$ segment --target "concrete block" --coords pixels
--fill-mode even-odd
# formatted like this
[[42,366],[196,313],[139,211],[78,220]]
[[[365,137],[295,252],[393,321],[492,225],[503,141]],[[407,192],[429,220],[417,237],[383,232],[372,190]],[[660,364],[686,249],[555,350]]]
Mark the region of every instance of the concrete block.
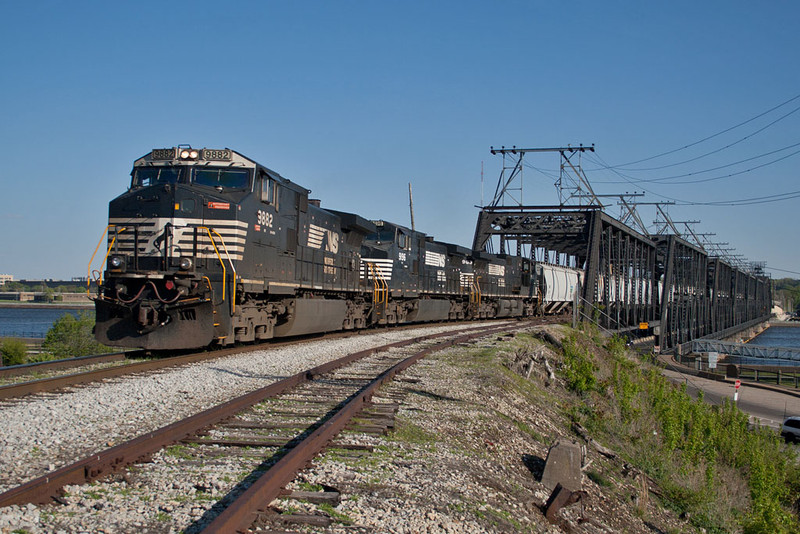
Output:
[[574,442],[565,442],[557,441],[550,449],[547,456],[541,482],[548,489],[553,490],[558,484],[571,491],[579,491],[582,486],[582,465],[583,455],[581,446]]

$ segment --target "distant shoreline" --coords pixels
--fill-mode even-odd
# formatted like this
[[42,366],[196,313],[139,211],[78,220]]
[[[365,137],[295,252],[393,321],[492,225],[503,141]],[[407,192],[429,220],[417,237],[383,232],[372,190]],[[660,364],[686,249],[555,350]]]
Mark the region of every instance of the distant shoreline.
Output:
[[27,309],[44,308],[59,309],[82,310],[86,310],[93,309],[93,302],[87,302],[86,304],[74,303],[38,303],[24,302],[0,301],[0,308],[20,308]]

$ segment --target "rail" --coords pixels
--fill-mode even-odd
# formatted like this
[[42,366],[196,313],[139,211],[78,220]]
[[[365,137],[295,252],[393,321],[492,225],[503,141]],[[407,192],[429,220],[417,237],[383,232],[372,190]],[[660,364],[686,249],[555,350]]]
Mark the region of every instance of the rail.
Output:
[[480,307],[481,302],[482,298],[482,291],[480,285],[480,276],[474,278],[474,279],[470,286],[470,303]]
[[[739,364],[729,364],[737,368],[737,373],[736,377],[744,381],[769,384],[785,388],[790,387],[796,389],[800,389],[800,367],[787,367],[785,371],[773,366],[771,368],[743,366]],[[700,376],[720,380],[733,377],[728,375],[727,368],[730,367],[723,362],[715,369],[702,370]]]
[[[614,332],[601,326],[598,320],[600,316],[604,316],[610,320],[613,319],[593,303],[581,297],[577,291],[575,293],[575,300],[573,304],[573,327],[576,327],[578,322],[583,318],[587,320],[594,325],[608,336],[612,336]],[[584,305],[588,305],[592,308],[592,317],[583,312]]]
[[[232,303],[232,311],[235,312],[236,279],[237,275],[236,269],[224,239],[214,228],[203,226],[197,226],[196,229],[203,230],[207,233],[212,246],[223,271],[222,296],[223,303],[226,297],[226,291],[227,269],[214,237],[215,236],[219,239],[226,258],[233,274],[232,279],[232,290],[233,294]],[[91,285],[92,273],[91,275],[92,264],[103,241],[108,233],[111,227],[118,228],[115,233],[107,249],[103,262],[103,266],[107,260],[109,255],[115,244],[118,236],[128,228],[126,227],[120,227],[115,224],[109,224],[106,227],[91,257],[87,270],[87,296],[91,298]],[[103,282],[103,267],[101,267],[96,278],[96,279],[101,286]],[[138,249],[138,238],[134,235],[134,258]]]
[[[479,337],[518,328],[514,325],[499,327],[477,327],[468,332],[444,332],[400,341],[354,353],[280,380],[269,385],[166,426],[63,467],[0,494],[0,507],[29,503],[50,503],[65,485],[85,483],[121,469],[169,445],[191,436],[202,429],[216,424],[232,415],[284,392],[298,385],[312,381],[324,374],[347,365],[380,351],[409,346],[424,340],[434,340],[450,337],[446,342],[451,345]],[[218,532],[233,532],[226,520],[243,525],[248,516],[252,523],[252,514],[244,511],[244,507],[249,507],[248,499],[236,500],[236,508],[230,505],[214,524],[218,525],[227,523],[228,527],[221,528]],[[269,473],[257,481],[259,488],[256,492],[264,490],[265,486],[276,487],[276,480],[280,477],[293,476],[294,471],[308,462],[305,458],[289,465],[285,462],[279,466],[273,466]],[[367,400],[366,387],[353,400],[362,405]],[[322,446],[328,442],[329,438],[313,433],[317,445]],[[261,493],[256,495],[256,501],[260,504],[271,501]],[[444,343],[429,347],[430,351],[443,349]],[[330,419],[319,428],[325,430],[332,427]],[[297,455],[300,451],[296,448],[283,458]],[[388,371],[381,374],[380,379],[389,376]],[[208,358],[207,354],[198,356]]]

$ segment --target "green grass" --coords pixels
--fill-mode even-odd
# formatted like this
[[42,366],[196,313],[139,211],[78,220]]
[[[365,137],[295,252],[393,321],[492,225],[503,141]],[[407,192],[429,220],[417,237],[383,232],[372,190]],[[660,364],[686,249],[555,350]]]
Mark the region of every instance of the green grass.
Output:
[[614,483],[601,473],[597,471],[591,470],[593,471],[587,471],[587,477],[593,482],[599,486],[603,488],[610,488],[614,486]]
[[[676,387],[663,376],[660,369],[629,357],[621,340],[613,337],[606,345],[609,360],[604,362],[603,372],[594,376],[594,382],[578,377],[589,372],[581,363],[568,381],[579,398],[570,411],[571,417],[591,431],[596,439],[607,442],[628,461],[656,481],[662,489],[666,506],[680,513],[687,513],[692,525],[710,532],[800,532],[800,524],[789,510],[800,495],[800,470],[795,455],[781,443],[777,434],[769,429],[749,429],[747,416],[731,402],[716,407],[703,402],[702,394],[694,401],[683,388]],[[576,356],[574,341],[572,346],[565,345],[565,358]],[[727,496],[735,494],[749,494],[749,503]],[[597,472],[589,477],[602,486],[603,479]],[[718,491],[721,484],[725,484],[727,492]]]
[[350,517],[345,514],[338,511],[333,506],[328,503],[322,503],[318,505],[319,509],[327,514],[335,521],[345,525],[350,525],[354,522]]
[[397,420],[395,430],[391,435],[391,440],[425,447],[429,450],[435,450],[438,439],[437,435],[428,431],[406,419],[398,417]]

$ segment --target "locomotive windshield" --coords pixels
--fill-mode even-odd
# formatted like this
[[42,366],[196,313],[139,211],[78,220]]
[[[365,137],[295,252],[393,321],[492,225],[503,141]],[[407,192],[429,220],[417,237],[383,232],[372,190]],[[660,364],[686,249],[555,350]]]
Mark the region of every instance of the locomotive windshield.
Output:
[[386,242],[394,242],[395,237],[395,233],[394,229],[381,229],[376,233],[368,234],[365,239],[369,241]]
[[182,169],[181,167],[157,166],[159,167],[140,167],[135,169],[134,172],[132,185],[135,187],[144,187],[159,184],[173,184],[179,181]]
[[212,187],[221,187],[224,189],[244,189],[249,187],[249,171],[242,169],[218,168],[196,168],[192,170],[192,181],[194,184]]

